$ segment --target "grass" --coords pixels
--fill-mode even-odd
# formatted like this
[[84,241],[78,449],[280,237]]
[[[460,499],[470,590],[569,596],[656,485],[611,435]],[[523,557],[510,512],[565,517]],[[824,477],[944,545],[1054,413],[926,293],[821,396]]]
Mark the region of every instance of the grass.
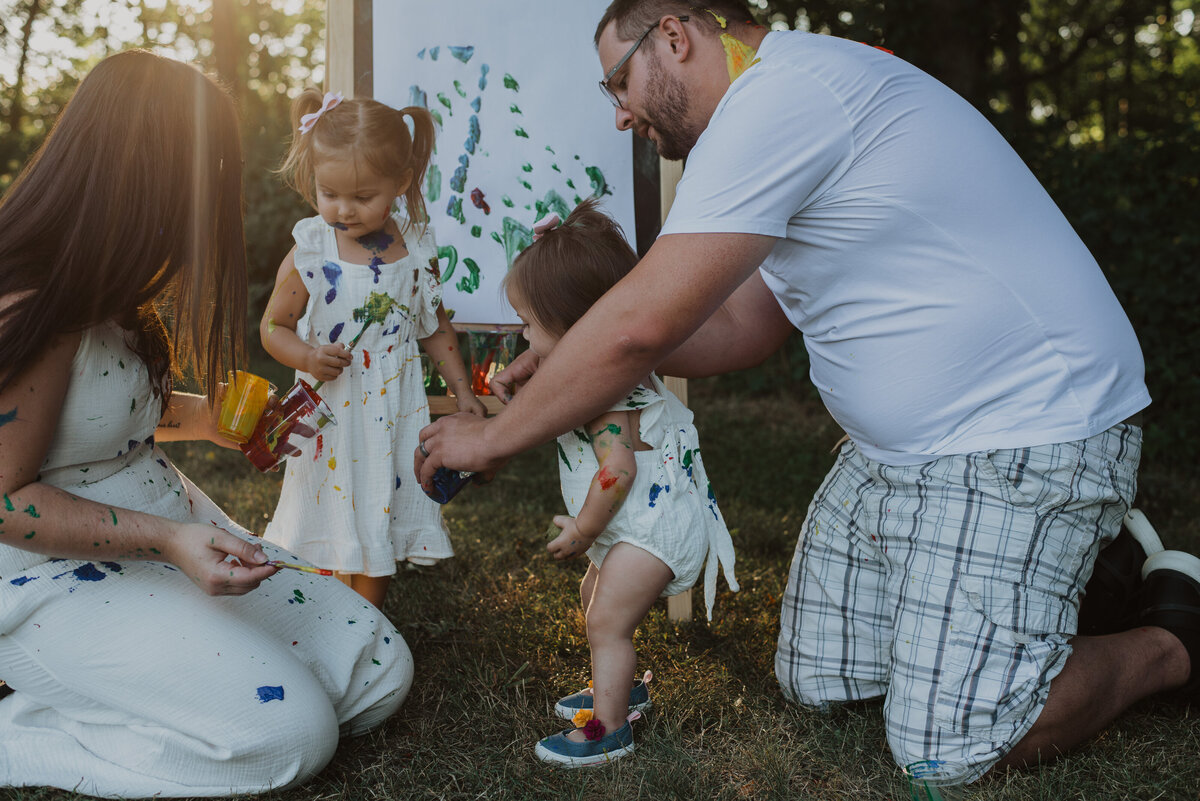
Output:
[[[553,446],[520,456],[488,487],[470,487],[445,508],[458,556],[434,567],[402,570],[393,583],[384,610],[406,637],[416,659],[417,679],[406,705],[379,732],[343,743],[329,767],[303,788],[262,796],[269,801],[388,801],[404,799],[816,799],[904,799],[907,791],[886,747],[880,703],[853,705],[824,714],[785,703],[772,672],[779,608],[788,566],[808,501],[832,460],[829,450],[841,434],[816,401],[783,397],[737,397],[711,382],[692,382],[691,393],[702,435],[706,466],[735,537],[741,593],[720,593],[713,623],[705,623],[700,591],[695,593],[693,622],[671,622],[661,601],[637,632],[640,669],[652,668],[654,707],[637,727],[637,755],[602,769],[575,772],[547,769],[532,758],[532,743],[560,726],[550,712],[554,699],[584,686],[588,677],[588,648],[576,590],[584,563],[554,564],[544,553],[546,523],[561,509]],[[1153,699],[1139,705],[1069,758],[1038,769],[989,778],[969,788],[969,799],[1200,799],[1200,711]],[[168,447],[182,469],[238,520],[261,532],[275,505],[280,477],[258,475],[239,453],[179,442]],[[1147,466],[1140,481],[1153,506],[1141,504],[1169,546],[1200,552],[1200,479]],[[46,789],[0,790],[0,801],[60,801],[78,796]]]

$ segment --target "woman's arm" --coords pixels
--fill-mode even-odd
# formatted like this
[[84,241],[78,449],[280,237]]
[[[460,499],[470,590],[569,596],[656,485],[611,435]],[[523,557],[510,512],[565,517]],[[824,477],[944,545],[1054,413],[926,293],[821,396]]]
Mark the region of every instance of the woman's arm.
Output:
[[[140,512],[86,500],[39,481],[39,472],[55,435],[71,375],[71,364],[81,338],[79,334],[59,335],[0,395],[0,462],[0,543],[53,557],[81,559],[125,559],[166,561],[174,564],[209,594],[245,594],[275,572],[274,568],[260,564],[267,559],[260,548],[213,526],[180,523]],[[232,554],[239,562],[225,561]]]
[[260,325],[260,337],[265,350],[281,364],[306,372],[321,381],[334,380],[351,362],[350,351],[340,342],[314,348],[297,335],[296,328],[307,307],[309,294],[295,266],[294,247],[285,257],[278,270],[275,287],[265,309]]
[[640,441],[636,429],[640,412],[619,411],[608,412],[586,426],[599,467],[589,487],[588,493],[576,517],[556,516],[553,522],[563,530],[559,536],[546,547],[558,559],[570,558],[586,550],[607,527],[622,505],[636,477],[635,445]]
[[193,440],[207,440],[219,446],[233,449],[237,449],[237,444],[221,435],[218,430],[220,403],[227,386],[220,382],[218,400],[210,407],[207,396],[176,392],[172,392],[170,402],[161,419],[156,430],[155,439],[159,442]]
[[458,341],[458,337],[441,303],[439,303],[437,309],[438,328],[433,334],[419,341],[448,387],[451,394],[456,398],[458,411],[468,412],[479,417],[486,417],[486,409],[481,401],[475,396]]

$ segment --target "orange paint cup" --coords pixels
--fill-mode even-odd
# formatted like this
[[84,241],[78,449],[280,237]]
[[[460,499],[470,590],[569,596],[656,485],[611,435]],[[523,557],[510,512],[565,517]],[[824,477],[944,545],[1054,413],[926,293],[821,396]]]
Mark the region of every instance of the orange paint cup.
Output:
[[266,407],[271,387],[266,379],[250,373],[238,370],[235,375],[231,370],[219,415],[218,430],[221,435],[240,445],[249,441]]

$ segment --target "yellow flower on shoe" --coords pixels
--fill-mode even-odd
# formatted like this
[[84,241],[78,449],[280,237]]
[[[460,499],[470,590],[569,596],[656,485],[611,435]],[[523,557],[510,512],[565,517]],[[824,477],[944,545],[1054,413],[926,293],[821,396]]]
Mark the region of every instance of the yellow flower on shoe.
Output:
[[572,723],[577,728],[583,728],[593,717],[593,710],[587,709],[580,709],[572,718]]

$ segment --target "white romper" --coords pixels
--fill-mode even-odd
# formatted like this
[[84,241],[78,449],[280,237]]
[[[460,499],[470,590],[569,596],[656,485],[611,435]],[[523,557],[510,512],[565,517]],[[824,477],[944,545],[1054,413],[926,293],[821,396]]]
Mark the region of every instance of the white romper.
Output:
[[[419,236],[398,213],[392,218],[403,233],[409,254],[395,263],[370,265],[355,264],[339,259],[335,230],[318,216],[302,220],[294,228],[296,268],[310,296],[305,314],[297,324],[297,335],[310,345],[349,343],[362,328],[367,301],[382,294],[394,301],[383,322],[369,325],[352,351],[352,362],[337,379],[324,384],[318,391],[332,409],[338,422],[304,445],[301,456],[289,458],[278,507],[264,535],[323,568],[371,576],[393,575],[397,561],[408,560],[425,564],[454,555],[438,505],[425,495],[411,472],[418,431],[430,422],[417,341],[436,332],[441,289],[436,267],[436,246],[431,229]],[[314,384],[313,376],[298,370],[296,376]]]
[[[656,556],[673,571],[674,576],[661,595],[674,595],[693,587],[703,566],[705,601],[709,620],[715,600],[718,563],[731,590],[739,589],[734,573],[735,557],[731,538],[704,469],[692,412],[652,374],[650,387],[640,385],[610,411],[640,411],[639,436],[651,449],[636,452],[637,475],[626,499],[609,525],[587,551],[589,559],[599,568],[610,548],[618,542],[628,542]],[[571,516],[577,517],[599,465],[586,432],[576,429],[558,437],[559,469],[563,499]]]

